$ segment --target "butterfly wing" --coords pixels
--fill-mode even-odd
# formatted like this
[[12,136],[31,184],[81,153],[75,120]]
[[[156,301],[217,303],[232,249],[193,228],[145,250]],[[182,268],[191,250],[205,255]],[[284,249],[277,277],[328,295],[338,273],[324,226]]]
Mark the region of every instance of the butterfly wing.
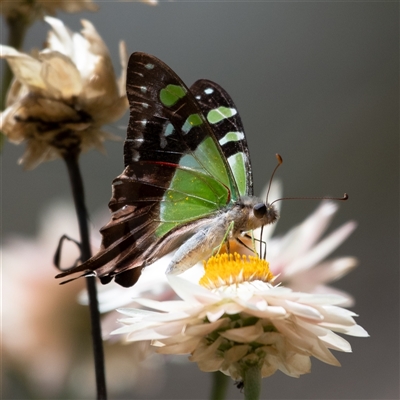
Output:
[[203,113],[212,127],[215,136],[218,141],[225,158],[227,159],[239,191],[240,195],[253,195],[253,182],[252,171],[249,152],[245,134],[242,122],[236,107],[232,99],[226,91],[218,84],[208,80],[202,79],[195,82],[190,89]]
[[243,191],[243,184],[234,172],[224,150],[214,133],[201,105],[181,80],[166,64],[154,57],[143,53],[133,53],[128,64],[127,93],[130,105],[130,117],[124,149],[125,171],[112,182],[113,192],[109,206],[113,217],[100,231],[103,237],[101,249],[95,256],[78,267],[58,275],[58,277],[81,271],[88,273],[95,271],[104,284],[113,278],[123,286],[132,286],[139,278],[141,268],[175,249],[202,226],[210,222],[218,211],[239,198]]

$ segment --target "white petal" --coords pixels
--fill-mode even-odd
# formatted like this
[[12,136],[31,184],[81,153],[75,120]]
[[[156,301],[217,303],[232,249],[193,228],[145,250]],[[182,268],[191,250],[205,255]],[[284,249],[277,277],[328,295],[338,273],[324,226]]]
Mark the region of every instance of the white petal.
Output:
[[238,361],[244,357],[248,352],[251,349],[249,345],[234,345],[233,347],[224,353],[225,362],[230,364]]
[[285,359],[284,365],[285,366],[281,365],[279,369],[286,374],[290,376],[298,378],[301,374],[311,373],[311,361],[309,356],[293,353]]
[[81,78],[79,72],[71,59],[60,53],[44,51],[40,53],[39,58],[42,62],[41,76],[45,83],[50,96],[60,99],[69,99],[74,96],[78,96],[83,89]]
[[185,301],[190,302],[194,304],[208,304],[213,303],[221,299],[218,295],[199,285],[188,281],[178,276],[169,274],[167,278],[170,284],[177,295]]
[[368,337],[370,336],[366,330],[359,325],[354,325],[354,326],[347,328],[345,334],[357,337]]
[[323,336],[319,336],[320,340],[327,344],[330,349],[333,349],[338,351],[347,352],[352,352],[350,343],[345,340],[345,339],[331,331],[327,330],[327,334]]
[[277,327],[278,331],[285,335],[288,339],[296,347],[303,350],[308,352],[308,354],[313,356],[329,364],[339,366],[340,363],[315,335],[311,332],[304,329],[297,325],[296,333],[291,326],[285,321],[276,320],[278,321],[274,321],[274,325]]
[[286,282],[293,290],[298,291],[309,292],[315,287],[324,283],[327,283],[335,281],[341,278],[357,266],[358,260],[353,257],[344,257],[327,261],[316,266],[308,265],[308,269],[294,273],[290,276],[290,280]]
[[285,268],[285,277],[288,278],[293,274],[309,268],[315,265],[319,262],[329,254],[335,249],[353,232],[356,227],[356,222],[350,221],[339,228],[332,233],[326,238],[320,242],[303,257],[298,258]]
[[204,323],[195,325],[191,325],[187,326],[184,332],[185,335],[192,336],[198,336],[202,337],[205,336],[215,330],[216,330],[222,326],[226,326],[229,321],[229,318],[224,318],[210,323]]
[[324,317],[324,323],[326,323],[347,326],[351,326],[355,325],[354,316],[358,316],[354,312],[340,307],[334,306],[326,306],[328,305],[318,308],[321,313]]
[[[135,298],[135,302],[145,307],[151,308],[158,311],[163,311],[168,312],[190,310],[191,306],[181,300],[163,301],[159,301],[151,299],[145,298]],[[196,307],[196,304],[191,308]]]
[[279,240],[279,246],[274,246],[271,244],[269,251],[270,256],[275,259],[276,263],[287,264],[293,260],[296,260],[302,254],[307,252],[319,238],[326,229],[338,207],[335,203],[324,201],[305,221],[288,232],[284,237]]
[[187,340],[179,340],[179,342],[161,347],[157,350],[157,353],[164,354],[187,354],[193,352],[196,347],[201,339],[200,337],[193,337],[195,338],[190,338]]
[[[193,361],[197,362],[209,359],[212,359],[217,350],[222,343],[224,339],[222,337],[218,337],[211,345],[206,345],[204,339],[202,342],[195,350],[190,358],[191,361]],[[223,362],[223,358],[222,357],[221,363]]]
[[73,33],[66,27],[62,21],[56,18],[48,16],[44,16],[44,20],[54,29],[48,33],[47,41],[50,49],[61,53],[76,61],[73,56],[74,52],[74,47],[73,43],[72,38]]
[[207,306],[204,310],[204,312],[199,314],[200,317],[206,316],[210,322],[218,320],[222,315],[226,314],[230,315],[239,313],[244,310],[240,305],[234,302],[225,303],[221,302],[211,306]]
[[20,52],[8,46],[0,45],[0,56],[7,59],[8,63],[14,74],[16,79],[20,81],[23,84],[29,86],[33,90],[44,90],[46,86],[40,75],[41,65],[39,61],[32,57],[26,54]]
[[263,334],[263,328],[260,320],[255,325],[234,329],[230,329],[220,333],[220,335],[228,339],[241,343],[247,343],[251,342],[256,341],[257,338]]
[[261,310],[251,304],[247,304],[247,303],[242,301],[239,299],[234,299],[241,307],[242,310],[249,313],[251,315],[261,318],[280,318],[286,315],[287,313],[286,309],[282,306],[278,306],[268,305],[267,309]]
[[257,342],[266,345],[275,345],[277,342],[282,341],[282,336],[280,333],[276,332],[264,332],[257,340]]
[[343,307],[350,307],[354,306],[355,302],[354,298],[351,295],[344,291],[339,290],[329,286],[321,285],[313,288],[311,292],[313,294],[331,294],[337,296],[343,300],[339,303],[334,303]]
[[142,318],[143,316],[152,315],[158,315],[158,313],[153,311],[146,310],[140,309],[136,309],[127,308],[123,309],[118,309],[117,311],[122,314],[126,315],[130,317],[138,317]]
[[[198,364],[199,369],[204,372],[212,372],[220,370],[221,366],[224,362],[224,358],[221,357],[214,354],[213,355],[206,359],[197,362]],[[193,361],[191,357],[189,358],[192,362]]]
[[211,322],[214,322],[220,319],[225,313],[225,309],[222,307],[220,307],[206,312],[207,319]]
[[286,310],[295,315],[309,319],[313,319],[314,320],[319,321],[323,320],[323,316],[316,308],[302,304],[290,301],[286,301],[284,306]]
[[305,304],[316,306],[321,305],[331,306],[330,305],[342,304],[345,299],[341,295],[334,293],[329,293],[329,292],[318,294],[305,293],[293,292],[299,295],[297,301]]

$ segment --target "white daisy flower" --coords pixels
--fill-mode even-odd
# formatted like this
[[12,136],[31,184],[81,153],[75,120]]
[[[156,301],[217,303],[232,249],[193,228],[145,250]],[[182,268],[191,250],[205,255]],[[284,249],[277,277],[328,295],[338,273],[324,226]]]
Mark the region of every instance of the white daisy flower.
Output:
[[341,365],[329,350],[351,352],[350,344],[334,332],[361,337],[368,336],[367,332],[354,321],[356,314],[338,306],[343,300],[342,296],[331,294],[314,294],[295,292],[289,288],[274,284],[274,278],[266,261],[250,256],[220,254],[209,259],[205,265],[206,272],[199,285],[176,276],[168,276],[169,282],[181,300],[163,302],[142,298],[134,300],[141,305],[154,310],[124,309],[119,311],[128,317],[121,320],[124,326],[112,333],[126,335],[126,341],[152,341],[152,345],[157,347],[157,352],[164,354],[190,354],[190,360],[196,362],[202,371],[220,371],[238,381],[242,381],[246,368],[256,366],[261,370],[261,376],[266,377],[279,370],[294,378],[311,371],[311,356],[331,365]]
[[[271,271],[276,277],[275,283],[280,283],[296,291],[311,293],[328,293],[341,295],[343,302],[342,306],[350,306],[355,303],[349,294],[329,286],[331,282],[338,280],[352,270],[357,264],[357,259],[353,257],[341,257],[329,260],[324,260],[327,256],[346,240],[356,227],[356,223],[352,220],[346,223],[324,238],[320,240],[338,209],[337,203],[325,201],[320,204],[316,210],[300,224],[282,236],[272,236],[276,224],[264,226],[262,239],[267,245],[267,257],[269,261]],[[136,297],[147,297],[158,300],[173,299],[176,295],[167,281],[164,271],[172,254],[145,268],[137,284],[130,288],[124,288],[112,282],[105,286],[99,284],[99,302],[101,312],[108,312],[133,303]],[[203,265],[198,264],[181,275],[193,282],[197,282],[204,273]],[[276,199],[282,197],[282,186],[276,179],[271,186],[270,199]],[[252,253],[233,240],[230,244],[230,250],[252,255]],[[107,328],[104,332],[110,332],[110,325],[114,330],[115,315],[107,317]],[[84,304],[88,304],[84,293],[79,300]],[[256,238],[260,238],[260,229],[253,232]],[[251,241],[247,241],[249,248],[253,247]],[[261,197],[266,198],[266,188]],[[278,210],[282,203],[275,203]]]
[[82,21],[83,29],[81,34],[72,32],[58,19],[46,16],[45,21],[53,27],[48,35],[46,48],[34,56],[22,53],[9,46],[0,45],[0,57],[7,60],[15,76],[7,96],[7,107],[0,115],[0,129],[14,144],[27,143],[27,150],[20,161],[27,168],[33,168],[42,162],[69,155],[76,155],[93,147],[103,150],[102,142],[106,139],[112,139],[114,136],[101,130],[102,125],[115,121],[123,115],[128,105],[125,92],[126,70],[126,55],[124,43],[120,44],[120,51],[122,72],[118,82],[115,76],[109,52],[105,44],[91,23],[86,20]]

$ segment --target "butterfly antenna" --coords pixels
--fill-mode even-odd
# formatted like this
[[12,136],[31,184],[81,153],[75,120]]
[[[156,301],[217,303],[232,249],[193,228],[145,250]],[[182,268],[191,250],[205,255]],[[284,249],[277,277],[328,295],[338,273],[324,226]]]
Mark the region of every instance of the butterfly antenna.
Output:
[[343,197],[286,197],[277,199],[272,202],[271,205],[279,201],[286,200],[325,200],[342,201],[346,201],[349,197],[347,193],[344,193]]
[[266,198],[266,204],[268,204],[268,198],[271,187],[272,181],[278,167],[283,163],[283,159],[282,158],[277,152],[276,154],[276,158],[278,162],[278,163],[274,169],[270,179],[267,193]]

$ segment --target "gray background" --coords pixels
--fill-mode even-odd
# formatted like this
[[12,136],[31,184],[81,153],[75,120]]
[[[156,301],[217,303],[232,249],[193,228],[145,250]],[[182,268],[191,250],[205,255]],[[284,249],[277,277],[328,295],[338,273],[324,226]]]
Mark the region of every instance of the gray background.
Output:
[[[290,378],[280,373],[264,380],[263,395],[269,399],[399,399],[398,383],[399,251],[399,159],[398,134],[399,112],[399,3],[355,2],[224,2],[216,3],[186,2],[162,3],[155,7],[136,3],[117,3],[103,2],[98,13],[58,14],[74,30],[79,30],[81,17],[92,21],[108,45],[119,74],[117,42],[122,39],[126,40],[128,52],[143,51],[156,55],[173,68],[188,85],[200,78],[215,80],[231,94],[240,112],[246,130],[252,160],[256,193],[266,183],[275,164],[274,153],[279,152],[285,160],[278,173],[284,184],[284,194],[288,196],[341,195],[346,191],[351,199],[342,205],[331,229],[352,218],[360,224],[356,231],[334,255],[355,255],[360,261],[360,267],[334,285],[353,294],[356,300],[353,310],[361,316],[356,321],[368,330],[370,338],[349,338],[354,354],[334,353],[343,365],[339,369],[313,360],[312,373],[299,379]],[[53,198],[70,198],[69,183],[64,165],[60,160],[42,165],[30,172],[25,172],[16,163],[24,148],[6,144],[2,156],[2,228],[4,237],[13,233],[33,234],[37,228],[39,211]],[[122,143],[111,142],[106,145],[107,157],[93,151],[81,157],[89,210],[107,209],[111,182],[123,169]],[[209,377],[199,372],[196,365],[169,365],[165,390],[151,398],[170,399],[205,399],[209,391]],[[282,233],[305,218],[318,204],[312,201],[284,202],[277,233]],[[29,49],[43,42],[48,27],[39,21],[29,31],[25,47]],[[107,129],[124,138],[126,117]],[[229,398],[243,398],[241,394],[232,386]]]

